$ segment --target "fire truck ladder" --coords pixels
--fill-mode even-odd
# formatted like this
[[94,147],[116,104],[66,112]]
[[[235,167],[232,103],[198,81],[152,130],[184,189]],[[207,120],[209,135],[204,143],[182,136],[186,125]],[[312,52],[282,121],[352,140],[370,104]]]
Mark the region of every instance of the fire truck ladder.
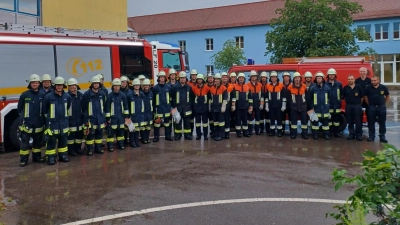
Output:
[[368,56],[347,56],[327,57],[312,57],[292,58],[284,58],[283,60],[283,64],[303,64],[324,63],[361,63],[374,61],[374,57],[375,56],[372,55]]
[[134,30],[127,32],[108,31],[98,30],[75,29],[71,29],[60,27],[37,26],[33,25],[29,25],[15,24],[0,22],[0,32],[5,32],[23,34],[42,34],[62,36],[79,37],[95,37],[99,38],[128,39],[139,39],[138,34]]

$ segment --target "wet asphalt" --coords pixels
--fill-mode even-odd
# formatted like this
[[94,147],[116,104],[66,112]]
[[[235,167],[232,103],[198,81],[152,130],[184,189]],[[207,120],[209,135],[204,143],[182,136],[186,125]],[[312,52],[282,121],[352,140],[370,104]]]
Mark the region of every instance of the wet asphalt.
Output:
[[[98,217],[171,205],[223,200],[258,198],[294,198],[344,200],[351,194],[352,187],[344,187],[336,193],[330,176],[334,168],[343,168],[353,175],[360,172],[359,168],[351,163],[362,160],[361,153],[366,149],[376,151],[383,148],[377,137],[375,142],[367,142],[365,135],[363,141],[349,140],[344,137],[326,141],[322,137],[318,140],[289,139],[288,131],[284,137],[270,137],[265,134],[259,136],[253,135],[249,138],[238,138],[231,132],[231,139],[218,142],[211,140],[185,140],[170,142],[161,138],[160,142],[144,145],[140,148],[130,148],[108,152],[102,155],[70,157],[70,163],[58,163],[53,166],[31,163],[26,167],[20,169],[18,152],[13,152],[0,154],[0,196],[4,199],[7,209],[0,213],[0,223],[28,225],[63,224]],[[88,224],[265,224],[335,224],[334,220],[325,217],[325,213],[334,211],[331,203],[294,202],[290,201],[276,202],[266,201],[198,206],[145,213]],[[387,137],[390,143],[400,148],[398,112],[394,106],[391,112],[389,109]],[[368,131],[364,127],[364,135]]]

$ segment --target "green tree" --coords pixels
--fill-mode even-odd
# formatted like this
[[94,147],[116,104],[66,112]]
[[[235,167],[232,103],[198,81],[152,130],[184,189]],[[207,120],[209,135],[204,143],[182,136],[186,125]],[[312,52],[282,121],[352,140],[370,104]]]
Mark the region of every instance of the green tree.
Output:
[[[352,16],[364,11],[362,7],[359,3],[346,0],[286,0],[284,8],[277,9],[276,12],[280,17],[272,19],[270,25],[272,29],[266,33],[266,55],[270,53],[273,54],[270,60],[273,63],[281,63],[282,58],[299,57],[307,56],[311,57],[320,56],[345,56],[354,55],[358,53],[360,49],[356,43],[356,39],[373,42],[369,32],[362,28],[358,28],[352,29],[353,21]],[[361,53],[372,53],[368,49]]]
[[244,55],[244,51],[240,48],[237,46],[235,41],[231,39],[228,39],[223,45],[223,46],[222,50],[216,53],[210,57],[215,68],[219,71],[227,71],[233,64],[242,65],[246,63],[247,59]]

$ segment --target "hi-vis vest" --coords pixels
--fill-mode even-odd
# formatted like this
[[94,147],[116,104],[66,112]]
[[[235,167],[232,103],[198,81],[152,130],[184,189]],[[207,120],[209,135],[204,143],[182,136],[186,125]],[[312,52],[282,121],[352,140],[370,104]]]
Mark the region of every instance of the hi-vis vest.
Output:
[[289,85],[287,89],[288,89],[289,95],[287,99],[289,103],[290,109],[294,111],[306,111],[307,109],[307,105],[306,96],[307,88],[305,84],[300,83],[300,86],[298,87],[292,83],[292,84]]
[[236,102],[235,105],[236,109],[247,109],[253,104],[253,100],[251,97],[251,93],[248,86],[249,85],[236,83],[234,86],[234,90],[231,92],[231,96],[232,102]]
[[211,109],[212,112],[221,112],[221,108],[223,103],[227,103],[228,96],[227,92],[227,88],[223,85],[218,86],[218,88],[216,85],[212,86],[209,93],[210,93]]
[[271,82],[267,85],[268,93],[266,98],[268,99],[269,107],[270,108],[281,108],[282,106],[282,102],[286,101],[286,96],[284,96],[284,86],[282,83],[278,82],[274,86]]
[[71,96],[63,91],[61,95],[57,95],[53,90],[52,92],[46,95],[44,102],[43,111],[46,118],[46,127],[50,128],[53,134],[67,134],[69,130],[69,119],[68,110],[71,104]]

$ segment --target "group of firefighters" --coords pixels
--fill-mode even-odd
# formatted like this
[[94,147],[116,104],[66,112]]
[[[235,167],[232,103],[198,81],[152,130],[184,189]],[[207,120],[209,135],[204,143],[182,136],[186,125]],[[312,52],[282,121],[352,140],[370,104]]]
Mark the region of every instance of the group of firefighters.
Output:
[[[86,154],[90,156],[94,153],[103,154],[103,135],[105,129],[107,136],[107,150],[113,152],[115,138],[117,148],[123,150],[127,144],[134,148],[150,143],[150,129],[154,126],[154,135],[153,142],[159,142],[161,126],[165,128],[165,140],[169,141],[185,139],[191,140],[196,129],[196,140],[208,140],[209,133],[215,141],[228,140],[232,122],[235,128],[237,137],[249,137],[254,133],[258,135],[267,132],[271,136],[283,137],[285,130],[285,119],[289,117],[291,139],[297,138],[297,120],[301,121],[301,137],[308,140],[308,121],[311,120],[312,136],[317,140],[321,122],[324,138],[329,140],[331,131],[335,137],[340,137],[340,118],[342,98],[346,103],[346,113],[349,131],[348,139],[362,140],[362,108],[367,108],[367,113],[370,124],[368,141],[373,141],[375,137],[375,122],[379,123],[380,140],[386,143],[385,130],[386,109],[384,105],[389,98],[389,93],[386,87],[380,84],[378,77],[367,78],[365,68],[360,69],[361,77],[356,80],[351,74],[348,78],[349,84],[342,88],[342,84],[336,79],[336,71],[332,68],[328,70],[326,80],[323,72],[316,72],[314,81],[312,72],[305,72],[304,79],[300,73],[294,72],[291,80],[291,74],[287,72],[283,73],[283,82],[279,81],[277,72],[250,72],[250,80],[246,83],[244,73],[227,73],[203,75],[192,69],[189,82],[186,73],[182,71],[178,74],[174,69],[170,69],[167,76],[166,71],[160,71],[157,77],[157,84],[152,87],[150,80],[141,75],[130,84],[127,76],[113,79],[111,93],[103,86],[104,78],[102,74],[95,75],[90,81],[90,87],[85,93],[81,93],[78,82],[74,77],[66,81],[59,76],[52,80],[50,75],[46,74],[41,77],[35,74],[30,75],[28,90],[21,94],[18,104],[18,110],[21,119],[20,128],[20,167],[26,167],[31,149],[33,162],[46,162],[50,165],[56,164],[58,151],[58,161],[69,162],[68,155],[84,154],[81,141],[85,138]],[[45,160],[41,155],[41,148],[43,140],[46,144]],[[174,136],[171,134],[174,126]],[[68,87],[68,92],[63,91]]]

